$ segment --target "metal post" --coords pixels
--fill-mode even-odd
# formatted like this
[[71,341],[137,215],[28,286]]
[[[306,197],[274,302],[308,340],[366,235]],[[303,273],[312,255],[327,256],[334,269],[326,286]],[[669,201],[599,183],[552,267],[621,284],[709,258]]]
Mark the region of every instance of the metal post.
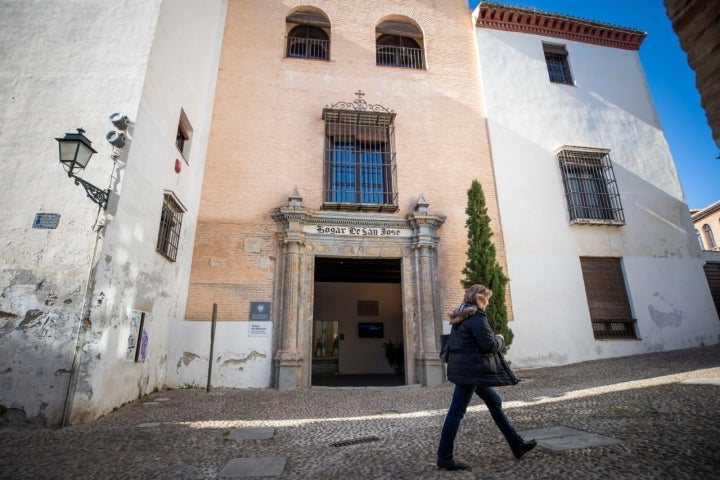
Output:
[[208,376],[206,389],[206,393],[210,393],[211,380],[212,366],[213,358],[214,342],[216,326],[217,314],[217,305],[215,302],[213,305],[212,319],[211,328],[211,338],[209,359],[208,372]]

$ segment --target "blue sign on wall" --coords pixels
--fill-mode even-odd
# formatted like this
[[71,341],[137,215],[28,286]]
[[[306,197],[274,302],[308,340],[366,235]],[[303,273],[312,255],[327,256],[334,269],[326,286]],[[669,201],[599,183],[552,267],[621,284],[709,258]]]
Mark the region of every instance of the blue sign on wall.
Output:
[[32,228],[47,229],[56,229],[59,222],[60,214],[50,213],[36,213]]

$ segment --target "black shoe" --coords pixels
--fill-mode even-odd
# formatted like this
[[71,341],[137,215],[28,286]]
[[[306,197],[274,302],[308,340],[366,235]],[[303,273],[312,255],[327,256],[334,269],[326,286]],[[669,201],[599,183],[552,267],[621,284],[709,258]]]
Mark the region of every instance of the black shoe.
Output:
[[452,458],[448,459],[444,459],[438,458],[437,461],[437,465],[440,469],[453,471],[458,470],[471,470],[471,466],[456,461]]
[[512,448],[513,455],[518,459],[522,458],[524,455],[537,446],[537,441],[533,439],[528,441],[524,441],[518,446]]

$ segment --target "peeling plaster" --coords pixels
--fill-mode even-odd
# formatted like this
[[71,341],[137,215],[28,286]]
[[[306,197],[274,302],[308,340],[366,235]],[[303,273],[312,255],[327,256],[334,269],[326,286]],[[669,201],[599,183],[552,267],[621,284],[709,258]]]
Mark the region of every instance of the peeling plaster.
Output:
[[179,359],[177,366],[177,369],[180,369],[181,365],[187,366],[192,362],[201,358],[200,356],[195,354],[191,352],[184,352],[182,357],[180,361]]
[[[261,359],[266,359],[268,355],[260,353],[256,351],[253,351],[246,356],[242,358],[225,360],[222,364],[222,366],[237,365],[242,365],[252,360]],[[220,362],[220,357],[218,357],[217,361]]]

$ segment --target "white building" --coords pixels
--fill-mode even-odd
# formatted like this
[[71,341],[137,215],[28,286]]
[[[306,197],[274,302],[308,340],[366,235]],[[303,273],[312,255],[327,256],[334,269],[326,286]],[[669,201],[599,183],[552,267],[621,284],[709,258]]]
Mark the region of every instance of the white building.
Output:
[[[90,1],[70,2],[50,0],[43,2],[0,1],[0,103],[0,155],[3,160],[0,227],[0,329],[0,402],[11,421],[49,425],[84,422],[164,385],[170,321],[184,309],[205,154],[226,5],[224,1],[160,0],[131,0],[119,3]],[[102,190],[110,190],[106,211],[87,198],[83,189],[73,184],[58,161],[58,143],[53,139],[82,126],[96,153],[80,177]],[[107,118],[116,111],[129,118],[124,147],[116,150],[102,138],[115,128]],[[185,138],[182,153],[175,144],[179,130]],[[162,222],[183,227],[178,232],[160,226]],[[138,334],[141,319],[145,335]],[[179,214],[170,218],[168,208]]]
[[[406,383],[434,384],[443,380],[436,342],[443,314],[459,300],[459,279],[464,259],[465,183],[480,177],[489,201],[496,241],[508,274],[515,339],[509,354],[516,367],[533,367],[718,343],[720,327],[703,271],[704,264],[670,154],[652,103],[637,52],[643,32],[492,4],[482,4],[474,14],[477,51],[463,0],[372,1],[359,8],[355,0],[232,0],[127,0],[123,3],[0,0],[0,157],[3,161],[0,226],[0,397],[4,421],[52,426],[90,421],[127,402],[166,386],[203,385],[207,378],[210,325],[205,307],[218,294],[229,312],[217,340],[218,382],[229,387],[256,386],[306,386],[321,316],[340,317],[334,303],[349,301],[351,311],[386,323],[385,338],[405,337]],[[356,88],[359,103],[366,88],[392,108],[372,113],[392,125],[397,113],[400,198],[393,211],[334,211],[320,208],[323,128]],[[96,187],[100,204],[108,190],[107,209],[90,200],[59,165],[56,138],[82,127],[96,152],[86,169],[74,173]],[[392,269],[392,286],[337,287],[338,261],[355,256]],[[318,38],[287,36],[305,21],[333,42],[332,59],[294,59],[290,39],[302,46]],[[378,349],[372,363],[364,351],[349,348],[346,374],[390,371]],[[344,237],[320,226],[372,227],[380,221],[394,234],[380,238]],[[253,339],[248,321],[250,302],[273,307],[266,330]],[[381,50],[401,51],[411,36],[427,62],[388,61]],[[281,145],[285,170],[258,165]],[[225,222],[228,199],[244,195],[227,210],[247,216],[242,222]],[[204,175],[220,179],[209,194],[200,195]],[[102,141],[109,130],[126,137],[122,146]],[[115,127],[108,118],[113,112],[129,118],[127,126]],[[291,177],[295,150],[308,155]],[[198,228],[201,200],[211,227]],[[297,177],[306,183],[299,195],[291,191]],[[278,175],[264,185],[256,179],[268,172]],[[317,271],[330,280],[312,288]],[[559,68],[549,81],[547,61]],[[377,315],[378,301],[393,307]],[[228,68],[217,78],[222,54]],[[280,104],[289,105],[286,117],[277,113]]]
[[476,30],[483,89],[512,298],[514,342],[509,355],[517,366],[534,367],[718,343],[718,319],[703,271],[704,264],[672,158],[653,105],[637,50],[646,34],[642,32],[539,11],[482,3],[477,11]]

